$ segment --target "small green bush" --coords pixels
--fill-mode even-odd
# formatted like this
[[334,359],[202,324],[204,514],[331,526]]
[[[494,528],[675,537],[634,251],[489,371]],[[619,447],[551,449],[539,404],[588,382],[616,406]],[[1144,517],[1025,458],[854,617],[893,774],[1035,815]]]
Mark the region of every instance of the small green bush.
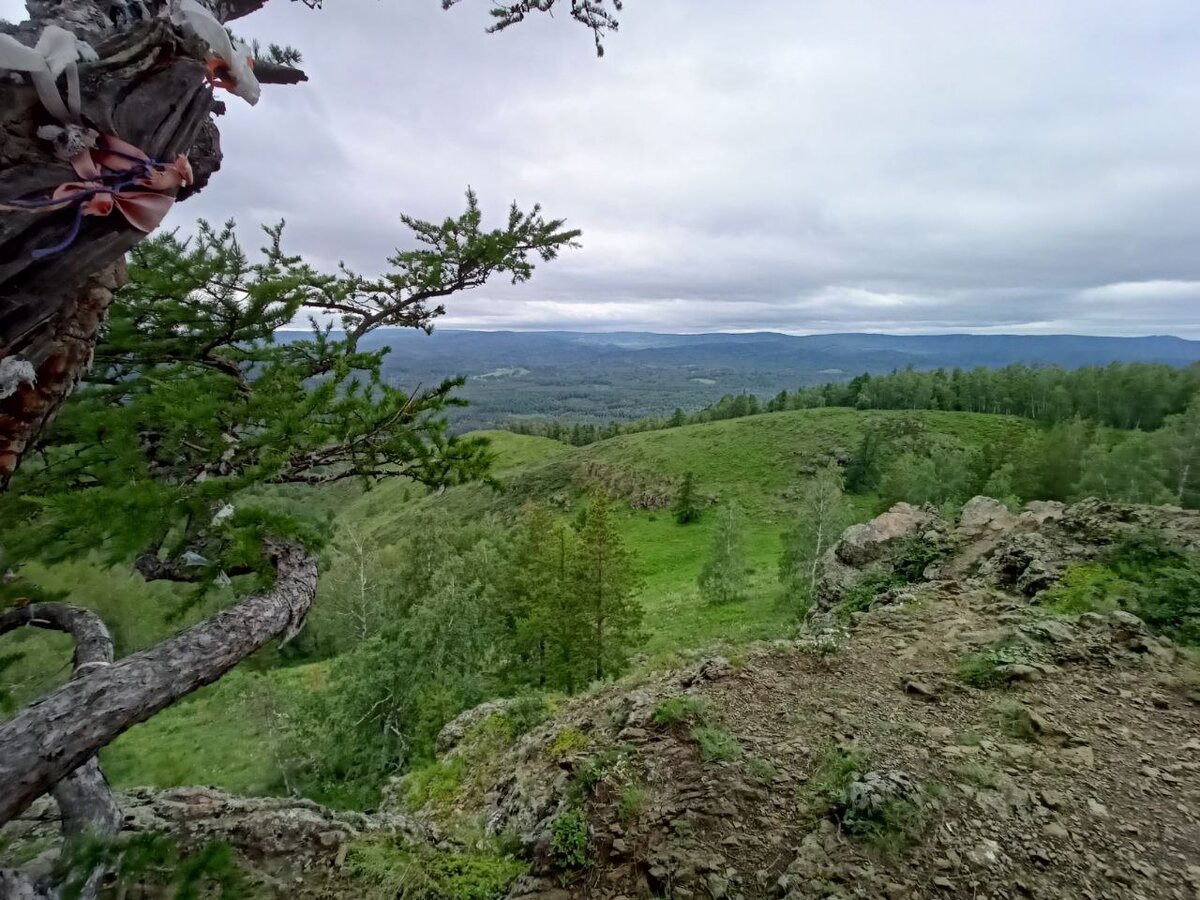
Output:
[[836,610],[840,618],[848,621],[854,613],[867,611],[879,594],[906,583],[901,577],[889,572],[876,572],[867,574],[844,592]]
[[554,858],[561,867],[568,869],[579,869],[587,867],[590,861],[588,826],[583,812],[578,807],[560,813],[554,820],[551,826],[551,851]]
[[1036,741],[1037,737],[1029,711],[1019,703],[1010,702],[998,704],[995,708],[1000,729],[1006,735],[1012,738],[1030,741]]
[[592,793],[596,786],[625,759],[631,754],[630,748],[624,747],[608,748],[587,760],[576,773],[569,787],[568,796],[572,802],[581,802],[583,798]]
[[503,714],[510,726],[514,738],[525,734],[548,720],[553,714],[553,707],[543,695],[537,694],[526,694],[515,698],[513,702]]
[[893,558],[892,567],[895,574],[904,583],[914,583],[924,580],[924,573],[928,566],[942,559],[945,555],[945,549],[940,542],[927,539],[921,536],[915,536],[903,541]]
[[1068,615],[1074,615],[1086,612],[1109,612],[1116,609],[1121,605],[1116,598],[1119,594],[1131,599],[1135,588],[1106,566],[1094,563],[1068,566],[1059,582],[1039,595],[1039,602],[1045,608],[1053,612]]
[[527,864],[508,856],[481,852],[454,853],[407,847],[392,837],[371,837],[351,843],[347,855],[347,867],[353,876],[376,889],[371,895],[381,898],[403,897],[407,900],[500,900],[514,881],[528,870]]
[[991,688],[1000,684],[1003,680],[999,671],[999,661],[993,653],[987,652],[977,652],[964,655],[960,660],[957,672],[960,680],[970,686],[983,689]]
[[1133,535],[1116,545],[1096,562],[1068,567],[1059,583],[1040,594],[1039,601],[1049,610],[1064,614],[1091,612],[1104,613],[1123,608],[1137,615],[1153,630],[1167,635],[1183,644],[1200,645],[1200,556],[1171,544],[1161,534],[1143,533]]
[[919,844],[925,831],[928,813],[925,804],[914,800],[896,799],[878,806],[869,817],[858,817],[843,823],[849,832],[865,839],[884,858],[891,859],[902,855]]
[[962,761],[953,766],[951,771],[960,782],[970,785],[987,788],[995,788],[999,780],[999,773],[994,766],[980,761],[971,759]]
[[584,733],[574,727],[567,727],[559,731],[547,747],[547,751],[552,757],[561,759],[589,746],[590,740]]
[[738,759],[743,755],[743,749],[736,738],[723,728],[708,726],[698,726],[692,730],[691,735],[699,747],[701,758],[706,762],[730,761]]
[[759,757],[755,757],[747,760],[747,768],[752,777],[765,784],[769,784],[773,782],[778,773],[776,767],[768,760]]
[[466,775],[466,762],[460,755],[446,760],[437,760],[407,774],[401,783],[401,798],[404,806],[411,811],[419,810],[429,804],[437,805],[447,803],[454,799]]
[[630,782],[624,786],[618,799],[617,810],[619,820],[624,826],[628,826],[635,821],[645,807],[646,801],[646,789],[638,782]]
[[659,703],[654,712],[652,720],[653,724],[660,727],[668,727],[676,724],[688,722],[704,722],[707,718],[707,708],[703,700],[695,697],[676,696],[668,698]]
[[823,755],[807,784],[802,804],[808,816],[815,819],[823,818],[836,806],[853,781],[865,771],[867,762],[866,755],[854,747],[838,746],[829,749]]

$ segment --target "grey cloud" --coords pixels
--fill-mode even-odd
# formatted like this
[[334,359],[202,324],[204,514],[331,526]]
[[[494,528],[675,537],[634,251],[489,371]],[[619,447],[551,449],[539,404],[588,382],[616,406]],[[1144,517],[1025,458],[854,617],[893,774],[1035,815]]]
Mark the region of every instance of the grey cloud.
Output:
[[564,17],[538,17],[501,35],[485,35],[489,0],[465,0],[446,14],[437,0],[339,0],[320,12],[277,0],[239,24],[239,33],[300,47],[311,82],[267,91],[253,110],[233,100],[222,124],[226,166],[205,192],[173,213],[172,224],[233,215],[245,224],[288,219],[289,246],[325,266],[343,259],[360,270],[375,271],[404,236],[400,212],[435,218],[457,211],[469,183],[497,221],[513,198],[584,228],[584,243],[515,289],[502,285],[449,301],[447,323],[462,327],[848,330],[1169,333],[1200,337],[1200,128],[1200,5],[1193,0],[1009,0],[998,4],[966,0],[745,0],[736,4],[670,0],[630,0],[604,60],[594,58],[588,33]]

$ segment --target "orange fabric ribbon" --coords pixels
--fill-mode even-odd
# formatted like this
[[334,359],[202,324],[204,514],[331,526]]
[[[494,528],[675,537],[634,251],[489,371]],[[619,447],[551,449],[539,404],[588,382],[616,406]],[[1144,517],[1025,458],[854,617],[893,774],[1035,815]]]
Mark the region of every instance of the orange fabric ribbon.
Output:
[[0,209],[14,211],[52,211],[78,204],[76,220],[65,240],[55,247],[34,251],[35,259],[57,252],[70,244],[77,236],[82,216],[107,216],[117,209],[132,226],[147,234],[157,228],[174,203],[174,191],[193,182],[194,175],[187,157],[181,154],[170,164],[153,160],[138,148],[111,135],[100,135],[96,146],[72,157],[71,164],[80,180],[60,184],[49,199],[40,201],[15,201],[9,204],[0,205]]

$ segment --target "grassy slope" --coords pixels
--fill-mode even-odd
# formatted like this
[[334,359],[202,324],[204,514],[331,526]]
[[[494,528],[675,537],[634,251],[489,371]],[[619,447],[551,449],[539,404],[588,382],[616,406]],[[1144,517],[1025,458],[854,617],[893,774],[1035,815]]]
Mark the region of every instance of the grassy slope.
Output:
[[[628,436],[577,449],[549,440],[500,432],[491,434],[498,458],[495,473],[507,487],[503,493],[476,484],[429,495],[407,483],[386,483],[366,492],[338,493],[339,519],[385,545],[399,539],[419,511],[438,507],[465,521],[486,514],[511,516],[526,498],[577,498],[583,489],[573,476],[584,463],[670,482],[692,470],[702,493],[715,499],[736,500],[745,512],[753,595],[745,604],[713,609],[700,602],[694,585],[711,539],[714,516],[710,513],[698,525],[676,526],[669,511],[623,510],[620,518],[622,533],[637,556],[645,584],[642,595],[649,638],[645,650],[652,657],[726,641],[733,643],[780,635],[789,626],[789,616],[776,602],[775,564],[788,520],[787,489],[803,479],[802,469],[836,449],[853,450],[869,417],[895,415],[830,409],[780,413]],[[115,785],[209,783],[245,793],[278,789],[275,767],[265,750],[263,711],[272,685],[286,679],[320,679],[321,665],[272,671],[264,675],[240,671],[129,732],[104,752],[104,763]],[[957,413],[915,413],[932,431],[974,446],[1000,441],[1029,427],[1017,419]],[[861,516],[869,515],[874,498],[859,498]]]
[[[623,521],[624,536],[639,556],[646,584],[642,599],[654,629],[646,650],[652,653],[705,645],[720,640],[738,641],[775,635],[786,625],[788,613],[778,607],[775,568],[789,520],[788,489],[803,481],[805,468],[824,460],[832,450],[854,450],[871,415],[843,408],[776,413],[627,436],[582,449],[581,453],[611,464],[678,477],[692,471],[701,490],[723,501],[735,500],[746,514],[748,559],[752,570],[752,599],[741,605],[716,609],[701,604],[694,585],[707,553],[715,517],[708,514],[698,525],[679,527],[667,512],[627,511]],[[950,413],[920,413],[930,430],[974,446],[1000,440],[1028,426],[1015,419]],[[856,498],[860,518],[871,515],[874,497]]]

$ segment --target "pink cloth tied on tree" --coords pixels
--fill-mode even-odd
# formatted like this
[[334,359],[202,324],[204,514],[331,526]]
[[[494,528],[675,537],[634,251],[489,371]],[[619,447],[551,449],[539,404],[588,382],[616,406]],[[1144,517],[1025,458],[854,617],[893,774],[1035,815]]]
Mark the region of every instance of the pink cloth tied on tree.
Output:
[[[137,229],[149,233],[159,225],[174,202],[174,196],[155,191],[173,190],[192,183],[193,173],[186,156],[179,155],[173,163],[160,163],[152,160],[138,148],[110,135],[101,135],[97,147],[74,156],[70,162],[82,181],[63,184],[55,190],[52,199],[62,200],[65,206],[81,193],[90,195],[82,201],[82,215],[107,216],[116,208]],[[103,182],[104,171],[134,174],[132,183],[152,189],[148,191],[131,190],[119,184],[110,188]]]
[[77,205],[76,219],[66,238],[55,247],[35,250],[33,256],[39,258],[62,250],[76,238],[83,216],[108,216],[116,208],[134,228],[146,233],[153,231],[161,222],[174,203],[174,191],[193,182],[193,172],[186,156],[180,155],[171,163],[153,160],[138,148],[111,135],[100,135],[96,146],[73,157],[70,162],[80,180],[60,184],[49,199],[40,201],[13,201],[0,209],[53,211]]

